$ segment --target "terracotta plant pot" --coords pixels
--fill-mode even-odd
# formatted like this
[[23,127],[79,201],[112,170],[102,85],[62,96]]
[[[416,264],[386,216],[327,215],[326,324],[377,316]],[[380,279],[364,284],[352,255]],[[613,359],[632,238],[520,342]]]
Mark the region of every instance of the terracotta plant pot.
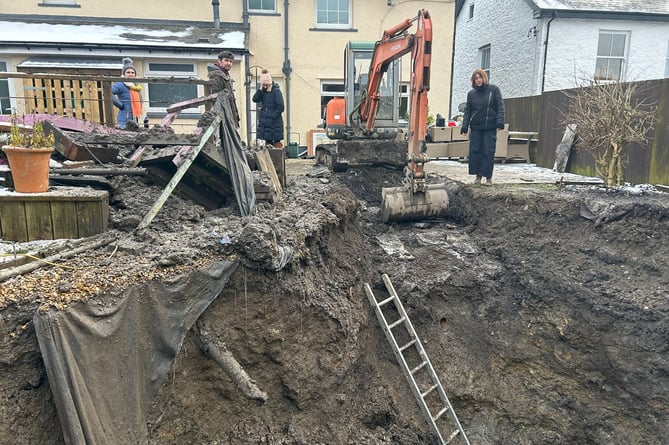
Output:
[[6,154],[9,164],[15,191],[21,193],[32,193],[47,192],[49,184],[49,161],[54,148],[29,148],[4,146],[2,149]]

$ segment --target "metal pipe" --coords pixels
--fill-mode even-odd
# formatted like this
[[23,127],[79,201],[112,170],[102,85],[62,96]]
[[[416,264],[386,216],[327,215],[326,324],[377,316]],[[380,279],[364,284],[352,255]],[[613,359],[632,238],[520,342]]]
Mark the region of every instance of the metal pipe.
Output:
[[290,85],[290,75],[292,71],[289,55],[289,36],[288,32],[289,20],[289,0],[284,0],[284,60],[282,70],[285,78],[286,90],[285,100],[286,108],[285,106],[286,114],[286,139],[287,143],[290,143],[291,126]]
[[220,6],[219,0],[212,0],[213,14],[214,24],[214,28],[220,28],[220,17],[219,4]]

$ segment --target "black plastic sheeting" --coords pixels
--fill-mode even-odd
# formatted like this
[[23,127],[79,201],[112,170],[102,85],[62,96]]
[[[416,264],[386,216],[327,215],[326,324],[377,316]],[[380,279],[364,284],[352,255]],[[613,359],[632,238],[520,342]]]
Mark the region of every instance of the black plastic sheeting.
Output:
[[156,396],[183,343],[186,333],[213,300],[219,295],[239,263],[223,261],[216,263],[206,270],[178,277],[168,283],[154,281],[131,286],[119,294],[104,294],[88,302],[76,302],[64,310],[50,309],[35,313],[34,324],[65,441],[69,444],[143,444],[148,442],[147,415],[151,402]]

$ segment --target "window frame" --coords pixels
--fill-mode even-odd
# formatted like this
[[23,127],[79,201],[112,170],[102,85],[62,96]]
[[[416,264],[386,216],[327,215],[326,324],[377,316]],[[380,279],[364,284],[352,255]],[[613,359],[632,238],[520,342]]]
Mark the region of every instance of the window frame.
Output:
[[480,47],[478,51],[479,61],[479,67],[485,72],[488,77],[488,80],[490,80],[491,74],[490,64],[491,58],[491,45],[487,44]]
[[273,5],[271,9],[262,8],[262,4],[260,9],[256,9],[251,7],[250,2],[252,0],[246,0],[247,4],[248,12],[254,14],[274,14],[278,11],[276,9],[277,5],[277,1],[275,0],[258,0],[262,3],[263,3],[267,1],[271,1]]
[[[598,34],[597,47],[593,77],[595,81],[609,82],[622,81],[625,77],[629,48],[630,32],[628,31],[600,29]],[[623,56],[615,56],[611,54],[613,47],[613,36],[620,36],[621,34],[625,39],[622,48]],[[608,55],[599,55],[602,35],[611,35],[611,42]],[[611,60],[616,60],[620,61],[620,67],[617,74],[617,78],[612,77],[610,63]],[[598,67],[600,66],[600,62],[605,60],[607,61],[604,77],[598,74]]]
[[[0,97],[0,115],[11,115],[13,109],[12,90],[10,80],[7,78],[0,78],[0,84],[5,86],[7,93],[8,97]],[[9,72],[9,62],[4,60],[0,60],[0,71]],[[8,105],[8,107],[3,107],[4,103]]]
[[74,7],[79,7],[78,0],[41,0],[41,2],[37,5],[40,6],[53,6]]
[[473,2],[469,5],[468,20],[473,20],[474,16],[475,8],[475,3]]
[[[352,29],[353,25],[352,10],[352,0],[314,0],[315,4],[314,11],[314,21],[316,29],[330,29],[335,30],[348,29]],[[330,23],[323,23],[319,22],[319,4],[323,1],[327,2],[330,1],[343,1],[347,3],[347,23],[338,23],[334,24]]]
[[[320,79],[320,101],[321,111],[320,118],[323,119],[325,118],[325,113],[327,104],[332,98],[339,97],[346,98],[345,83],[344,79]],[[326,85],[337,86],[341,87],[341,91],[335,90],[326,90],[325,87]]]
[[[144,76],[149,77],[159,78],[163,77],[168,78],[172,77],[177,78],[197,78],[197,62],[166,60],[149,60],[144,62]],[[145,99],[147,104],[146,109],[147,115],[164,114],[171,103],[179,102],[179,100],[175,100],[164,106],[151,106],[151,84],[147,84],[146,95]],[[180,65],[189,66],[193,67],[191,72],[181,71],[157,70],[151,68],[151,65]],[[180,112],[180,116],[190,115],[197,116],[201,114],[200,106],[185,109]],[[199,85],[193,85],[196,89],[193,99],[198,98],[201,92]],[[184,101],[189,99],[180,99]]]

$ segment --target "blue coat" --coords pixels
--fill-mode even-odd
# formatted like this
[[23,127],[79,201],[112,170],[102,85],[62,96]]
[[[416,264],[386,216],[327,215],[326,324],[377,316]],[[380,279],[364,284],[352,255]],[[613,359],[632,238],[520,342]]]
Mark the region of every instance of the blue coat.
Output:
[[117,118],[117,124],[118,128],[124,129],[128,121],[133,119],[133,118],[130,94],[130,88],[123,82],[117,82],[112,85],[112,97],[113,103],[119,110]]
[[256,138],[267,141],[278,141],[283,140],[284,136],[282,113],[284,110],[284,100],[278,84],[273,82],[271,91],[266,91],[262,89],[257,90],[252,99],[254,103],[259,103],[261,107],[257,123],[257,129]]

